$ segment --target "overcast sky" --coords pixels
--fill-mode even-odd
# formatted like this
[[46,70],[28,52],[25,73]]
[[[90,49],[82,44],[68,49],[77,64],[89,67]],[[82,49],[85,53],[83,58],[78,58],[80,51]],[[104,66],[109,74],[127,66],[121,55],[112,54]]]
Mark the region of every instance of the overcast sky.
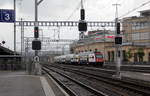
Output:
[[[117,3],[121,4],[119,7],[119,16],[121,16],[123,15],[134,8],[140,6],[141,4],[146,2],[150,0],[84,0],[84,7],[86,11],[86,20],[90,20],[107,21],[105,20],[110,21],[114,20],[115,16],[115,7],[111,5]],[[77,10],[79,7],[80,0],[44,0],[39,6],[39,20],[46,20],[44,21],[53,20],[79,20],[79,10]],[[17,2],[17,20],[21,20],[19,19],[22,18],[25,20],[34,20],[34,0],[16,0]],[[6,41],[6,45],[5,46],[10,48],[13,49],[13,24],[4,24],[0,23],[0,29],[1,27],[0,36],[0,41],[4,40]],[[78,38],[78,34],[77,30],[73,33],[68,33],[68,30],[65,29],[62,33],[61,31],[61,38],[77,39]],[[3,9],[12,9],[13,7],[13,0],[0,0],[0,8]],[[143,10],[150,9],[150,4],[148,4],[145,6],[140,8],[134,12],[126,16],[139,15],[137,11]],[[29,31],[26,27],[26,35],[31,37],[32,33],[30,33],[31,28]],[[20,38],[20,33],[18,28],[17,31],[17,37]],[[16,39],[19,41],[16,42],[20,42],[20,39]],[[54,36],[52,34],[48,36]],[[46,35],[46,31],[44,34]],[[70,18],[68,17],[71,16]]]

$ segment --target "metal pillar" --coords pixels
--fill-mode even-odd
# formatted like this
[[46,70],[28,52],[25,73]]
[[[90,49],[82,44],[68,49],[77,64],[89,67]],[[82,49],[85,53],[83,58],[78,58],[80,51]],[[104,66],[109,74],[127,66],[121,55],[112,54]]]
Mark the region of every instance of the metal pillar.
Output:
[[[42,74],[41,69],[41,64],[40,66],[39,61],[38,50],[35,50],[35,60],[37,57],[38,61],[37,59],[35,63],[34,61],[35,66],[34,73],[37,75],[41,75]],[[35,0],[35,26],[33,27],[38,27],[38,5],[44,0],[40,0],[38,3],[38,0]],[[38,38],[35,38],[35,40],[38,40]]]
[[[116,60],[115,58],[116,64],[116,76],[114,77],[121,79],[121,75],[120,71],[121,63],[122,60],[121,59],[122,55],[121,46],[120,44],[116,44],[115,47],[115,49],[116,53],[115,51],[116,55],[115,53]],[[116,30],[115,35],[116,37],[120,37],[120,32],[118,35],[117,30],[118,16],[118,6],[121,4],[114,4],[112,5],[116,6],[116,12],[115,17],[116,15],[115,24],[115,32]]]
[[21,55],[23,55],[24,43],[24,31],[22,19],[21,17]]
[[[81,14],[80,12],[81,16],[80,19],[81,21],[85,21],[85,13],[82,13],[82,10],[84,10],[83,1],[84,0],[81,0]],[[85,36],[84,35],[85,31],[80,31],[79,36],[79,40],[85,39],[84,38]],[[83,16],[82,17],[82,15],[83,15]]]
[[[119,45],[115,45],[116,47],[116,74],[117,78],[121,78],[120,70],[121,62],[121,45],[117,44]],[[118,18],[116,18],[116,30],[117,32],[117,28]],[[116,33],[117,38],[119,36],[121,35]]]
[[[15,19],[14,26],[14,53],[17,53],[16,52],[16,21]],[[14,6],[15,18],[16,20],[16,0],[14,0]],[[16,54],[14,54],[14,55],[15,55]]]
[[29,59],[28,55],[29,47],[29,38],[27,38],[25,45],[25,58],[26,70],[28,73],[29,74],[31,74],[32,68],[32,64],[29,64]]
[[102,26],[103,30],[103,31],[104,43],[103,41],[104,45],[103,43],[104,47],[104,50],[103,48],[104,54],[104,56],[103,57],[105,61],[104,62],[104,66],[105,64],[106,59],[105,56],[106,58],[105,53],[105,44],[106,40],[105,35],[106,34],[105,31],[106,33],[105,26]]

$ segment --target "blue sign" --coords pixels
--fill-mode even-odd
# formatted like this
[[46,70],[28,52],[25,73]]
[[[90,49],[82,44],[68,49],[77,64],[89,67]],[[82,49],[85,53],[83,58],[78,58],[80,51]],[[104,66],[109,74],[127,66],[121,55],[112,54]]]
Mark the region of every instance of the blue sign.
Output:
[[4,22],[11,23],[15,22],[15,11],[13,10],[4,9],[0,9],[0,22]]

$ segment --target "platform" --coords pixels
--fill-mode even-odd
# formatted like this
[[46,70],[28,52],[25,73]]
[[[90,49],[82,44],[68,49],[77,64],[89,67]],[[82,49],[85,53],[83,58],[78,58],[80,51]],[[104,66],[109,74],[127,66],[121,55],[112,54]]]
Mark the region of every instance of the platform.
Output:
[[[48,81],[45,76],[40,76],[28,75],[24,72],[11,72],[5,71],[5,72],[0,71],[0,87],[1,85],[0,92],[0,96],[67,96],[62,93],[61,92],[59,88],[57,87],[53,81]],[[56,92],[57,91],[59,92]]]
[[124,77],[127,77],[140,80],[146,81],[150,82],[150,73],[146,73],[134,72],[125,71],[121,71],[121,75]]

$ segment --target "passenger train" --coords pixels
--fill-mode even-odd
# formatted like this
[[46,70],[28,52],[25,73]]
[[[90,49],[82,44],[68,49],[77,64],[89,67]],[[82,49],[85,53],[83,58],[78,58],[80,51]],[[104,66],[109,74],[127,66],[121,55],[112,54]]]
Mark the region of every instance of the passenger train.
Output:
[[86,64],[93,65],[103,66],[104,61],[103,54],[100,52],[82,52],[78,54],[70,54],[58,56],[54,57],[54,59],[55,63],[64,64],[79,64],[77,65],[81,64],[80,65]]

